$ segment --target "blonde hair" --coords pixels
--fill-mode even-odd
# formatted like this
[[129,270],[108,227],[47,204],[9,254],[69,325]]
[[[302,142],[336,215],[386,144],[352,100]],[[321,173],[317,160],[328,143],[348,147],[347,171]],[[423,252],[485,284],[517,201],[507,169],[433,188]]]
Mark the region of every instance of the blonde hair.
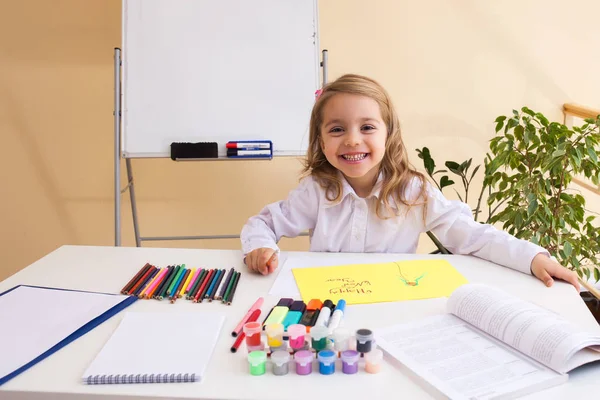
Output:
[[406,199],[407,188],[415,177],[420,181],[420,186],[419,194],[416,199],[422,198],[423,204],[427,202],[425,176],[419,172],[409,163],[406,149],[402,140],[398,116],[392,104],[390,96],[382,86],[374,80],[363,76],[352,74],[347,74],[324,86],[312,109],[309,131],[309,145],[303,171],[303,175],[312,175],[326,191],[326,197],[329,201],[336,202],[341,200],[342,190],[342,183],[339,177],[337,169],[328,162],[322,150],[321,143],[321,127],[323,123],[323,110],[328,101],[337,94],[344,93],[366,96],[374,100],[378,103],[382,117],[388,132],[384,155],[379,167],[379,172],[383,172],[383,180],[378,203],[376,205],[376,215],[381,218],[389,218],[383,214],[383,209],[394,215],[390,206],[390,197],[398,204],[403,204],[410,207],[415,204]]

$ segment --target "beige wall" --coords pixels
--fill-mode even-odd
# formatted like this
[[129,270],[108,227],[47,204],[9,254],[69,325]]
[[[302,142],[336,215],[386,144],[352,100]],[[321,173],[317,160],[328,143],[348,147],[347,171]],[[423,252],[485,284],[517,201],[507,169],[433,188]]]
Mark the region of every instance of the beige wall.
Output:
[[[500,2],[468,1],[320,0],[321,45],[330,51],[330,79],[347,72],[364,73],[381,81],[391,92],[401,117],[407,146],[414,163],[420,167],[414,148],[429,146],[440,165],[447,159],[462,160],[472,156],[478,164],[492,135],[494,117],[525,105],[557,120],[562,119],[560,106],[570,101],[600,107],[600,27],[594,17],[600,13],[600,3],[593,0],[554,1],[513,0]],[[0,133],[2,138],[0,216],[1,280],[63,244],[113,245],[113,116],[113,47],[120,47],[120,0],[23,0],[10,2],[3,0],[0,9]],[[267,203],[282,198],[296,184],[300,163],[294,158],[269,162],[217,162],[175,163],[168,160],[133,160],[142,235],[185,235],[238,233],[245,220]],[[211,247],[239,248],[238,240],[146,243],[146,246]],[[134,245],[128,196],[123,197],[123,244]],[[306,237],[284,242],[285,249],[307,249]],[[217,183],[230,182],[224,191],[215,191]],[[429,251],[430,245],[426,242],[419,251]],[[591,206],[600,212],[597,199]]]

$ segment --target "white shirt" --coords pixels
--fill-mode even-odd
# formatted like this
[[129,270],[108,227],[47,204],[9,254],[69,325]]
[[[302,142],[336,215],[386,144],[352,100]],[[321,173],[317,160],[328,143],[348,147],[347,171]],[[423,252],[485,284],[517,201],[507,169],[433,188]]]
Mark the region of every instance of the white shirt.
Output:
[[[267,205],[258,215],[250,217],[240,233],[244,255],[260,247],[278,249],[277,244],[281,237],[295,237],[308,229],[310,237],[310,251],[333,252],[415,253],[420,235],[430,230],[451,253],[471,255],[529,274],[532,260],[539,253],[549,254],[546,250],[530,242],[519,239],[490,225],[476,222],[468,205],[462,202],[447,200],[437,188],[427,183],[428,200],[425,221],[423,217],[423,205],[414,205],[410,207],[390,201],[391,206],[400,211],[399,215],[386,219],[379,218],[375,211],[375,205],[378,200],[382,179],[381,174],[372,192],[367,198],[360,198],[346,180],[342,178],[342,200],[336,203],[327,200],[325,191],[312,176],[303,179],[297,188],[291,191],[287,199]],[[415,178],[408,186],[406,199],[410,201],[417,198],[421,183]]]

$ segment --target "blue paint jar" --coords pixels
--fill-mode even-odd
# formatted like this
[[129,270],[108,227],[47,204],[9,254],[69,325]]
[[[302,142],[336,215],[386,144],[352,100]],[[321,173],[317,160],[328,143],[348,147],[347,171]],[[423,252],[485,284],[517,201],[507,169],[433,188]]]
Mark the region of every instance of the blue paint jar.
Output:
[[319,372],[324,375],[329,375],[335,373],[335,364],[337,357],[335,352],[330,350],[323,350],[318,353],[317,357],[319,364]]

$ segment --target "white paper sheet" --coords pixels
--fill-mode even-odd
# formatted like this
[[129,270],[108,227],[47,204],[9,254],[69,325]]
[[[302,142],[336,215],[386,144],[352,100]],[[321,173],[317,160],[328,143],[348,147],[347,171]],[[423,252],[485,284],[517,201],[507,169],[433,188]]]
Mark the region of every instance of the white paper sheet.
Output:
[[39,288],[25,286],[21,286],[0,297],[0,364],[0,379],[25,365],[49,349],[87,323],[123,301],[127,296]]

